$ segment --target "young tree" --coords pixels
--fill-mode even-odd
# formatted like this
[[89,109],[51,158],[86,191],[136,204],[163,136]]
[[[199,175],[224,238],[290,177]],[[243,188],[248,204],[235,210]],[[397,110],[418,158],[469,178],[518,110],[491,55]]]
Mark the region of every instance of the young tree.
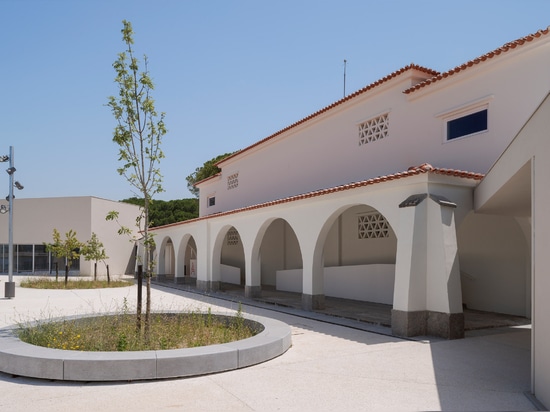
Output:
[[76,233],[72,229],[64,235],[67,237],[63,241],[59,232],[55,228],[53,231],[53,243],[49,244],[46,244],[46,250],[52,253],[57,258],[65,258],[65,284],[67,286],[69,270],[73,260],[79,259],[80,255],[80,249],[83,245],[76,237]]
[[97,263],[102,260],[106,266],[105,260],[108,259],[103,243],[99,241],[97,235],[92,231],[92,236],[82,247],[80,252],[86,261],[94,261],[94,280],[97,280]]
[[110,96],[108,104],[117,122],[113,135],[113,140],[119,147],[119,159],[123,165],[116,170],[136,189],[144,201],[141,218],[137,221],[143,236],[143,243],[145,250],[143,266],[145,270],[146,288],[145,338],[148,338],[151,303],[151,277],[154,267],[154,262],[150,257],[150,253],[154,246],[154,241],[149,232],[149,203],[155,194],[162,192],[162,176],[158,167],[160,160],[164,157],[161,147],[162,138],[166,133],[164,121],[165,113],[157,114],[151,92],[154,88],[148,69],[148,61],[145,55],[143,59],[143,69],[139,70],[140,61],[135,57],[132,45],[134,44],[132,24],[124,19],[121,31],[126,50],[118,55],[118,59],[113,64],[116,74],[115,81],[118,86],[118,96]]

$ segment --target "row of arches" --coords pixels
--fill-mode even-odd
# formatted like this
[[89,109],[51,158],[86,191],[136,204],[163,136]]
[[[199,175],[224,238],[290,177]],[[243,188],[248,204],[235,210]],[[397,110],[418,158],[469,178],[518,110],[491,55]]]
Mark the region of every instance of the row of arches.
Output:
[[[174,278],[174,282],[188,282],[194,279],[206,281],[208,286],[216,288],[217,281],[246,287],[252,297],[260,295],[262,288],[302,293],[308,290],[304,283],[304,251],[307,247],[300,243],[295,228],[287,219],[280,217],[269,217],[260,225],[250,248],[245,245],[250,236],[248,223],[243,233],[242,226],[229,224],[222,225],[214,239],[211,257],[211,277],[199,274],[197,259],[199,253],[196,236],[191,233],[163,235],[158,248],[158,274]],[[349,206],[339,211],[323,225],[315,243],[320,245],[321,252],[316,255],[318,262],[312,264],[323,268],[323,279],[317,279],[324,295],[329,296],[391,304],[393,299],[394,270],[397,246],[397,237],[388,219],[376,209],[365,204]],[[305,242],[314,237],[314,228],[304,228],[307,232]],[[247,265],[246,247],[250,258]],[[312,284],[309,294],[314,294]]]
[[[246,298],[260,298],[265,291],[293,292],[301,295],[301,307],[307,310],[324,309],[326,296],[391,306],[391,323],[394,328],[394,314],[401,325],[396,334],[425,334],[422,329],[410,332],[409,327],[417,322],[416,317],[432,312],[444,323],[461,322],[463,307],[520,316],[530,316],[530,220],[525,218],[476,214],[471,208],[472,186],[446,185],[439,183],[435,187],[441,195],[430,194],[431,185],[401,185],[389,190],[358,189],[329,198],[308,199],[240,212],[223,214],[156,229],[156,270],[159,277],[173,278],[176,283],[194,283],[199,290],[218,290],[223,283],[241,287]],[[416,195],[421,188],[429,193]]]

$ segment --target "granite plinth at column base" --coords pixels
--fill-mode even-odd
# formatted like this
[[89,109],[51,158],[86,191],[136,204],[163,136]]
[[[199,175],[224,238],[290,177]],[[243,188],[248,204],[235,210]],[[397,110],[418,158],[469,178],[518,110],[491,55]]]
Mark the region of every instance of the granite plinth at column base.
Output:
[[245,285],[245,297],[254,299],[255,298],[260,298],[261,296],[261,286],[253,286]]
[[220,290],[220,282],[218,281],[210,281],[198,280],[197,278],[196,285],[197,289],[204,292],[216,292]]
[[430,311],[403,311],[393,309],[391,318],[392,334],[405,337],[424,336],[435,336],[447,339],[459,339],[464,337],[464,313],[450,313],[452,314]]
[[320,310],[325,309],[325,294],[314,295],[302,294],[302,309],[308,311]]
[[175,277],[174,280],[176,284],[191,285],[196,285],[197,279],[189,276],[185,276],[181,277]]

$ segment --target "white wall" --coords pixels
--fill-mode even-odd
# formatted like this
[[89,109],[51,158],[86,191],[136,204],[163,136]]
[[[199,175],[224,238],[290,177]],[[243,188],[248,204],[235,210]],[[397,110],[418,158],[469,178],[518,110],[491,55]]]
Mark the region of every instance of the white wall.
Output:
[[[136,232],[135,221],[140,209],[133,205],[91,197],[65,197],[58,198],[14,199],[13,229],[13,244],[29,244],[40,245],[53,242],[53,230],[57,229],[63,239],[69,230],[75,231],[77,239],[82,242],[89,240],[94,231],[105,248],[111,275],[118,275],[126,273],[129,268],[133,272],[133,267],[128,268],[134,245],[130,242],[128,237],[118,235],[119,226],[114,222],[106,222],[105,217],[109,211],[116,210],[120,211],[119,222]],[[8,219],[0,219],[0,243],[8,243]],[[93,262],[88,262],[81,258],[80,265],[82,275],[93,274]],[[98,274],[102,275],[106,273],[105,265],[98,263]]]
[[[507,204],[494,204],[493,200],[500,198],[500,192],[525,165],[529,165],[530,182],[532,193],[528,192],[530,199],[530,210],[532,225],[531,237],[532,275],[531,283],[532,303],[532,391],[543,404],[550,405],[550,352],[548,344],[550,340],[550,301],[548,297],[550,290],[550,278],[548,270],[550,266],[550,255],[547,250],[550,243],[550,216],[548,212],[548,204],[550,204],[550,188],[546,179],[550,174],[550,97],[547,97],[478,187],[475,193],[475,210],[482,210],[488,205],[492,213],[508,213],[513,216]],[[524,193],[523,188],[517,187],[516,195]]]
[[530,253],[527,242],[520,226],[513,217],[477,214],[471,213],[458,230],[459,254],[462,284],[463,302],[471,309],[503,313],[521,316],[530,316],[526,303],[528,279],[530,275]]
[[[222,176],[211,180],[200,186],[201,196],[201,214],[223,211],[382,175],[402,171],[411,166],[427,162],[437,166],[485,173],[495,161],[543,99],[550,86],[550,43],[547,37],[496,57],[408,95],[402,93],[410,84],[409,72],[392,79],[285,132],[222,163]],[[446,143],[444,114],[475,104],[487,104],[489,108],[489,128],[488,132]],[[385,112],[389,112],[390,134],[384,139],[359,146],[357,124]],[[239,185],[236,189],[227,190],[227,176],[239,172]],[[216,193],[216,207],[204,209],[205,199],[211,193]]]
[[280,270],[302,268],[302,257],[298,241],[294,232],[287,222],[281,219],[277,219],[271,223],[263,238],[260,250],[261,264],[261,284],[276,286],[276,271]]
[[351,207],[343,212],[333,224],[327,236],[324,249],[324,261],[325,267],[334,266],[347,266],[365,264],[381,263],[394,264],[395,262],[397,238],[394,232],[390,225],[389,237],[385,238],[360,239],[358,235],[358,222],[359,216],[372,213],[378,213],[375,209],[366,205],[360,205]]
[[[394,291],[395,269],[395,264],[374,264],[370,265],[360,265],[333,267],[324,267],[324,288],[325,296],[335,297],[370,302],[388,304],[392,304]],[[277,290],[301,293],[302,289],[302,269],[295,269],[293,270],[280,270],[276,272],[276,286]]]
[[325,268],[324,277],[326,295],[336,297],[391,305],[393,301],[395,274],[395,264],[372,264],[370,265],[363,265],[336,267],[329,267]]
[[[15,244],[40,244],[53,241],[52,235],[55,228],[63,237],[71,229],[76,232],[78,239],[83,241],[90,238],[92,229],[91,220],[92,205],[90,197],[69,197],[65,198],[14,199],[13,223],[14,227],[13,240]],[[0,219],[0,239],[1,243],[7,243],[7,219]]]
[[[130,238],[138,238],[138,229],[135,225],[136,219],[140,212],[139,207],[134,205],[91,197],[91,232],[95,232],[100,240],[104,245],[108,258],[106,262],[109,266],[111,275],[129,274],[133,274],[135,270],[135,263],[133,258],[134,244]],[[132,234],[131,236],[117,234],[119,227],[114,221],[106,221],[105,216],[111,211],[119,211],[119,223],[131,230]],[[98,275],[106,275],[106,269],[102,263],[98,263]],[[93,274],[93,268],[91,268],[89,273]],[[81,258],[81,269],[84,262]],[[94,265],[90,261],[89,265]],[[82,239],[83,242],[88,239]]]
[[240,285],[241,283],[241,269],[237,267],[230,266],[221,264],[221,281],[227,283]]
[[223,243],[221,255],[221,262],[223,265],[232,266],[238,268],[242,275],[242,279],[238,283],[244,282],[245,267],[244,254],[243,248],[242,241],[239,234],[237,244],[228,244],[227,239],[227,233]]

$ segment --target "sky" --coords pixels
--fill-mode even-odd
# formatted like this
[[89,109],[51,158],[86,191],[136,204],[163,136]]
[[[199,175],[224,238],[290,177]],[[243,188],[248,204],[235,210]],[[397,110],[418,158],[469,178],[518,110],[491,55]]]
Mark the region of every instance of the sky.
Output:
[[[15,189],[16,198],[91,196],[119,201],[139,194],[118,172],[118,146],[112,141],[115,119],[106,104],[109,96],[118,94],[113,63],[124,48],[121,35],[122,20],[131,21],[134,31],[134,49],[138,57],[147,56],[155,89],[153,94],[158,112],[166,112],[165,123],[168,130],[161,144],[166,157],[159,164],[165,191],[154,198],[166,201],[191,197],[185,178],[206,161],[224,153],[242,149],[344,97],[344,59],[346,95],[351,93],[411,63],[444,72],[511,41],[550,26],[550,0],[464,0],[458,1],[394,0],[147,0],[0,0],[0,117],[0,155],[9,154],[9,146],[14,148],[15,179],[25,187],[21,192]],[[7,172],[0,180],[8,195],[9,185]],[[305,166],[316,159],[304,159]]]

